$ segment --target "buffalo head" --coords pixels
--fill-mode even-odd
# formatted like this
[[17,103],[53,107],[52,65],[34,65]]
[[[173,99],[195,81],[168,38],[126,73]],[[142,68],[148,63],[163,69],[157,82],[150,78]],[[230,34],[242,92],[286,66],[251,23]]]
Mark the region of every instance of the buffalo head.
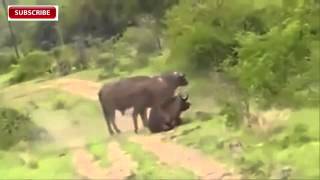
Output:
[[184,73],[178,72],[173,72],[173,76],[176,80],[178,86],[184,86],[188,85],[188,82]]
[[191,104],[192,103],[188,102],[188,100],[189,96],[187,95],[183,96],[180,94],[179,94],[178,98],[179,96],[180,109],[181,111],[185,111],[190,108]]

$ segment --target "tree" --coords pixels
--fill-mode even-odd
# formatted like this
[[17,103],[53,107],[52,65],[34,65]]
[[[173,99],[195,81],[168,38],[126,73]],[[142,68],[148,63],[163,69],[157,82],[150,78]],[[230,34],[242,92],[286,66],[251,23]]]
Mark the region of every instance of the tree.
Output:
[[309,101],[310,90],[319,87],[319,76],[315,75],[319,73],[319,69],[320,61],[315,52],[319,42],[318,35],[313,33],[312,29],[318,25],[309,20],[315,15],[311,12],[318,13],[320,7],[314,6],[306,3],[301,5],[296,4],[296,11],[287,10],[288,17],[283,20],[282,23],[273,27],[266,33],[261,35],[250,32],[238,33],[237,40],[240,46],[237,50],[239,63],[231,68],[230,74],[238,78],[240,86],[246,89],[249,94],[256,97],[265,102],[276,103],[291,103],[300,99],[299,103]]
[[[14,50],[17,58],[18,60],[20,57],[20,56],[17,43],[16,37],[14,33],[14,31],[12,25],[10,21],[8,21],[8,26],[11,36],[13,43]],[[7,5],[6,0],[2,0],[2,2],[5,14],[7,15],[5,16],[8,16],[7,7]]]

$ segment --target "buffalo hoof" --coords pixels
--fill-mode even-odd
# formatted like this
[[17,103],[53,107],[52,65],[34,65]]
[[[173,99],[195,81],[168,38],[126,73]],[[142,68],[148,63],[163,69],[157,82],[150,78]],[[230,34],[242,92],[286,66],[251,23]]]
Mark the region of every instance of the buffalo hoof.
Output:
[[146,127],[148,127],[149,126],[147,122],[143,122],[143,126]]
[[121,133],[121,132],[118,128],[116,131],[117,133]]

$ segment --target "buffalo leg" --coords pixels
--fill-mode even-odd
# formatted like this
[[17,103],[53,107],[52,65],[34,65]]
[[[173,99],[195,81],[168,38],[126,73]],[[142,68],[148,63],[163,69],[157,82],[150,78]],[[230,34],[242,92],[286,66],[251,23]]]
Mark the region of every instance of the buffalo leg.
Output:
[[134,128],[134,132],[137,133],[138,133],[138,125],[137,118],[138,114],[136,110],[135,109],[132,116],[133,118]]
[[121,132],[117,126],[115,122],[115,111],[112,112],[114,113],[111,113],[109,117],[110,117],[111,122],[113,126],[113,127],[117,133],[120,133]]
[[104,116],[108,129],[110,135],[113,135],[114,134],[114,130],[113,132],[110,122],[110,118],[111,120],[110,114],[113,114],[111,113],[110,112],[110,111],[106,109],[104,104],[102,102],[101,104]]
[[108,129],[110,135],[113,135],[114,133],[114,132],[111,127],[111,125],[109,119],[110,118],[106,119],[106,121]]
[[143,123],[144,127],[147,127],[148,126],[147,117],[147,110],[145,109],[143,110],[139,113]]

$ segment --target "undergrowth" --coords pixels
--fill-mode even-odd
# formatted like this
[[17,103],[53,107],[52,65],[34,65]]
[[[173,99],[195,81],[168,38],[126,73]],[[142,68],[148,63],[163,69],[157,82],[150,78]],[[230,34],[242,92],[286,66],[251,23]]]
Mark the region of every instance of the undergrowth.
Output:
[[302,109],[293,112],[284,127],[276,131],[268,132],[268,134],[256,133],[248,129],[232,130],[225,127],[225,117],[217,115],[206,121],[198,121],[195,119],[190,123],[179,128],[176,131],[171,137],[172,139],[176,138],[178,142],[188,146],[201,149],[205,153],[212,155],[238,170],[242,174],[244,178],[274,178],[315,179],[319,179],[320,175],[319,170],[319,114],[318,109]]

